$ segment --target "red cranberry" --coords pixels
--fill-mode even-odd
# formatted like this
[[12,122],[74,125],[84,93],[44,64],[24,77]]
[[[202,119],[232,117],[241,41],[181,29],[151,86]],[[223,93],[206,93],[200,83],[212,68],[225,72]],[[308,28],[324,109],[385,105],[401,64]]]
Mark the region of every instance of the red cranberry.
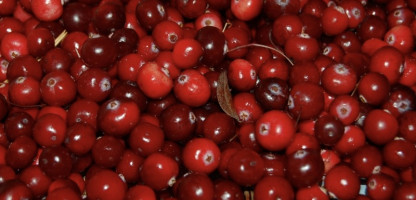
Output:
[[125,182],[120,178],[118,174],[110,170],[104,170],[97,171],[92,177],[86,180],[86,192],[88,199],[92,199],[115,200],[123,200],[125,196],[127,190],[127,186]]
[[294,193],[294,189],[288,180],[282,177],[278,176],[266,176],[260,180],[256,185],[254,189],[254,198],[257,199],[294,199],[295,195]]
[[[143,182],[154,190],[159,191],[167,188],[173,185],[176,181],[179,172],[179,168],[178,164],[175,160],[168,156],[159,152],[155,152],[147,157],[144,161],[140,169],[140,176]],[[157,174],[157,176],[154,175]]]
[[287,156],[287,176],[291,184],[296,187],[299,188],[310,186],[317,183],[321,180],[324,173],[324,163],[321,157],[320,152],[314,149],[301,149]]
[[39,157],[39,165],[40,167],[46,174],[47,175],[53,179],[61,178],[65,178],[69,176],[71,172],[72,168],[72,160],[71,155],[68,149],[62,146],[51,146],[53,147],[48,147],[44,148]]
[[204,200],[208,200],[213,199],[214,195],[214,185],[210,178],[206,174],[198,173],[193,172],[193,173],[188,174],[183,177],[179,180],[178,181],[176,188],[176,196],[180,199],[187,199]]
[[262,158],[261,158],[259,154],[250,149],[246,148],[239,150],[232,155],[229,159],[227,167],[228,174],[233,181],[240,185],[245,186],[250,186],[254,185],[263,177],[264,171],[264,162]]

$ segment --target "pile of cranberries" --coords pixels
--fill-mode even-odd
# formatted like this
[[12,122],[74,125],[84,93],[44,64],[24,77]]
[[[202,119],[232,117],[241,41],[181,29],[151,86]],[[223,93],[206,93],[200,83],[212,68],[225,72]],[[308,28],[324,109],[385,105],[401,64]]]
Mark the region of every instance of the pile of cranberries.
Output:
[[416,199],[416,53],[415,49],[416,27],[416,1],[395,0],[146,0],[0,0],[0,200],[157,200],[231,200],[386,199],[405,200]]

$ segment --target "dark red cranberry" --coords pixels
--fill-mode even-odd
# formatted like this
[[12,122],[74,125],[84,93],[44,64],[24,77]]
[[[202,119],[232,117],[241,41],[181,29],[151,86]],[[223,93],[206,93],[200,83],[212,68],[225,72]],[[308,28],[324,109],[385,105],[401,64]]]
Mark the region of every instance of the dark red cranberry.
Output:
[[321,180],[324,173],[324,163],[321,157],[320,152],[314,149],[301,149],[287,156],[287,171],[286,173],[289,180],[295,187],[299,188],[303,187],[310,186],[317,183]]
[[50,177],[53,179],[61,178],[65,178],[69,176],[71,172],[72,166],[72,160],[71,155],[69,151],[66,147],[60,146],[54,146],[50,147],[47,147],[43,149],[39,157],[39,165],[42,170]]
[[211,26],[206,26],[197,31],[196,40],[199,41],[203,49],[203,54],[201,62],[209,66],[211,66],[215,67],[216,66],[223,61],[226,52],[225,51],[225,37],[223,33],[218,28]]

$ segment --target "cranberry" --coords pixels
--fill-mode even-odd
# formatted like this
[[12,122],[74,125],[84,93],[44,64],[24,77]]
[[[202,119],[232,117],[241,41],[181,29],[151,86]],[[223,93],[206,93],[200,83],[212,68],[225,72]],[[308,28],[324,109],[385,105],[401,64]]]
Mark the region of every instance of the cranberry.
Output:
[[201,45],[203,49],[202,59],[201,62],[210,66],[216,66],[224,59],[225,55],[225,48],[226,42],[224,34],[217,28],[212,26],[206,26],[198,30],[196,35],[196,39]]
[[26,185],[26,184],[17,179],[13,179],[15,180],[10,180],[5,182],[5,183],[0,185],[0,198],[7,199],[33,199],[34,197],[32,192]]
[[39,157],[39,165],[41,169],[45,172],[45,174],[53,179],[61,178],[65,178],[69,176],[71,172],[72,168],[72,164],[73,160],[72,161],[71,155],[68,149],[62,146],[54,146],[50,147],[45,147],[41,153]]
[[76,84],[72,77],[66,72],[62,71],[55,71],[47,74],[43,77],[40,83],[40,90],[43,101],[47,104],[53,106],[63,106],[68,104],[74,100],[76,96]]
[[241,20],[246,21],[250,20],[254,18],[259,15],[262,9],[263,5],[263,1],[257,0],[241,0],[243,1],[237,0],[232,0],[230,5],[231,11],[235,17],[236,17]]
[[39,81],[29,76],[19,76],[11,82],[8,91],[8,96],[10,100],[10,102],[20,106],[31,106],[35,105],[39,103],[41,99],[40,85]]
[[144,158],[134,153],[133,151],[126,149],[124,151],[122,156],[116,167],[116,172],[123,176],[126,182],[129,183],[135,183],[140,180],[138,179],[140,178],[139,174],[140,167],[144,160]]
[[163,111],[160,116],[161,126],[164,132],[165,137],[170,140],[175,141],[184,141],[188,139],[192,136],[193,131],[195,130],[196,124],[195,125],[196,119],[195,114],[193,113],[191,108],[187,105],[178,103],[170,106]]
[[335,95],[343,95],[348,94],[354,90],[357,80],[356,74],[354,70],[350,66],[339,63],[327,67],[322,73],[321,78],[323,88],[328,92]]
[[366,145],[359,148],[352,154],[351,159],[351,166],[356,172],[360,177],[368,178],[371,174],[377,173],[379,171],[382,164],[383,160],[382,154],[378,148],[372,145]]
[[131,187],[127,190],[125,198],[126,200],[143,199],[156,200],[156,195],[154,191],[149,187],[145,185],[136,185]]
[[209,100],[211,95],[210,93],[211,91],[210,86],[206,78],[200,73],[196,70],[192,69],[188,69],[183,71],[175,81],[173,90],[176,97],[182,102],[187,105],[194,107],[202,106]]
[[147,62],[141,67],[137,73],[137,77],[136,80],[139,87],[147,97],[154,99],[160,99],[168,95],[171,91],[173,87],[173,81],[169,75],[166,69],[161,66],[155,62]]
[[38,144],[45,147],[48,147],[60,145],[64,142],[67,128],[65,120],[57,114],[49,113],[38,118],[33,127],[33,138],[37,143]]
[[379,174],[374,174],[369,177],[367,181],[367,190],[368,196],[375,199],[375,198],[384,199],[391,199],[393,196],[394,192],[396,188],[396,184],[393,178],[387,175],[381,173]]
[[335,198],[344,199],[353,199],[357,197],[359,193],[360,186],[360,182],[359,178],[355,172],[349,167],[343,164],[339,164],[331,169],[327,174],[324,181],[325,187],[328,191],[330,195]]
[[114,3],[102,3],[96,7],[92,13],[92,17],[91,21],[92,23],[99,33],[104,34],[108,34],[113,32],[118,29],[123,28],[126,18],[124,10],[124,7],[121,6]]
[[244,195],[242,189],[235,183],[229,180],[225,179],[216,179],[214,183],[214,199],[218,199],[225,200],[227,199],[232,200],[242,200],[244,199]]
[[143,0],[145,1],[140,1],[137,5],[135,12],[136,17],[143,28],[149,30],[153,29],[156,25],[157,24],[163,20],[166,19],[166,9],[163,3],[158,0],[155,1],[151,0]]
[[125,182],[120,178],[118,174],[110,170],[105,170],[105,169],[97,172],[90,178],[86,180],[86,194],[89,199],[97,199],[97,198],[105,200],[120,200],[124,199],[127,190],[127,186]]
[[388,143],[390,141],[398,134],[399,125],[397,120],[394,116],[387,112],[379,109],[374,109],[368,113],[365,119],[363,129],[367,139],[379,145]]
[[182,160],[185,167],[190,170],[195,172],[208,173],[212,172],[219,166],[221,153],[218,147],[212,140],[203,138],[196,138],[188,141],[183,149],[182,154]]
[[260,180],[256,185],[254,189],[254,198],[257,199],[286,199],[284,200],[294,199],[295,195],[294,193],[294,189],[288,180],[282,177],[276,176],[266,176]]
[[139,122],[133,129],[129,135],[129,140],[128,138],[129,145],[132,150],[139,155],[144,156],[144,157],[149,155],[160,150],[162,147],[164,143],[164,138],[165,136],[163,130],[159,127],[149,123],[145,123]]
[[98,122],[98,126],[105,134],[112,135],[117,137],[127,135],[134,127],[138,123],[140,116],[140,110],[138,106],[135,102],[123,99],[119,99],[113,98],[114,99],[109,99],[102,104],[101,105],[98,111],[97,118]]
[[95,142],[96,133],[95,128],[90,125],[86,123],[78,122],[68,126],[64,142],[65,146],[73,153],[77,155],[82,155],[88,153],[92,148]]
[[208,200],[213,199],[214,195],[214,185],[210,178],[206,174],[198,173],[190,173],[181,178],[178,182],[176,188],[176,196],[180,199],[187,199],[204,200]]
[[20,174],[20,175],[19,179],[23,182],[30,188],[33,193],[33,195],[37,197],[41,197],[45,195],[47,193],[48,189],[52,182],[51,178],[46,175],[41,169],[40,167],[36,165],[32,165],[24,169]]
[[[175,160],[168,156],[159,152],[155,152],[148,156],[144,161],[140,169],[140,176],[143,182],[150,187],[155,190],[159,191],[167,188],[175,183],[177,177],[179,172],[179,168],[178,164]],[[155,176],[156,173],[159,176]]]
[[80,53],[81,57],[85,62],[87,64],[91,66],[91,67],[104,68],[108,67],[115,62],[115,61],[117,57],[117,52],[116,43],[108,37],[100,36],[101,37],[92,38],[88,38],[83,44]]
[[230,156],[227,167],[228,174],[233,181],[240,185],[245,186],[251,186],[255,184],[263,177],[264,173],[264,162],[260,155],[252,150],[245,148],[239,150]]
[[292,118],[287,114],[281,111],[273,110],[265,113],[256,121],[256,139],[263,148],[273,151],[282,150],[288,146],[292,139],[295,133],[295,126]]
[[416,154],[416,149],[414,145],[410,142],[405,140],[401,140],[397,139],[398,140],[393,140],[384,145],[383,150],[383,159],[386,164],[391,167],[395,169],[403,169],[409,167],[415,162],[416,158],[414,155]]
[[31,115],[30,115],[26,112],[13,112],[15,113],[10,113],[4,122],[4,131],[7,138],[11,142],[15,140],[20,136],[24,135],[30,137],[32,136],[32,129],[35,122]]
[[321,179],[324,173],[324,163],[321,157],[320,152],[315,149],[300,149],[291,154],[287,158],[287,177],[292,185],[298,188],[309,186],[318,183]]
[[202,133],[204,137],[210,139],[217,144],[222,144],[227,142],[231,140],[235,135],[235,131],[236,127],[234,119],[224,113],[220,112],[213,112],[207,116],[203,122],[202,127]]
[[5,162],[6,164],[14,169],[22,169],[26,167],[32,163],[34,158],[35,158],[37,149],[37,146],[34,140],[27,136],[21,136],[17,138],[12,142],[11,142],[8,148],[5,153]]
[[293,86],[288,99],[288,107],[289,111],[295,118],[299,117],[301,119],[305,119],[314,118],[318,116],[324,107],[324,100],[323,89],[319,85],[307,82],[303,83],[299,83]]
[[324,116],[319,117],[316,122],[314,127],[315,133],[315,135],[320,143],[324,145],[331,146],[335,145],[341,138],[343,136],[344,132],[344,126],[341,121],[334,117],[330,115],[322,115]]
[[370,60],[370,63],[369,68],[370,72],[377,72],[382,74],[385,75],[388,80],[390,84],[396,83],[398,81],[401,72],[404,59],[403,54],[397,49],[388,45],[377,50],[372,56]]
[[123,143],[116,138],[112,136],[105,135],[97,139],[93,145],[91,149],[92,157],[94,161],[95,164],[101,167],[108,168],[114,167],[119,163],[125,147],[124,147]]

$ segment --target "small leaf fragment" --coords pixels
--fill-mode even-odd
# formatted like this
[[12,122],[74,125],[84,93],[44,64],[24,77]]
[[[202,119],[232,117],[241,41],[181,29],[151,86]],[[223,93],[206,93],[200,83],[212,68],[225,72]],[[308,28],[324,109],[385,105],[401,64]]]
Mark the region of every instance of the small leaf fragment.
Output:
[[218,81],[217,92],[217,96],[218,102],[221,108],[226,114],[235,119],[239,122],[240,120],[236,111],[233,105],[232,98],[232,96],[230,88],[228,84],[228,82],[227,73],[225,69],[220,75]]

